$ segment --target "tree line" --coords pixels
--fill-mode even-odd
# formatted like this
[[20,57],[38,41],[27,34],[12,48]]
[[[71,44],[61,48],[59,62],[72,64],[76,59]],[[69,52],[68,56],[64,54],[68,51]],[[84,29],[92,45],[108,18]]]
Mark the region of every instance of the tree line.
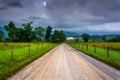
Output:
[[[115,37],[107,39],[107,35],[104,35],[100,36],[96,35],[90,36],[89,34],[85,33],[84,32],[81,36],[82,40],[85,42],[89,42],[90,40],[94,42],[101,42],[99,41],[106,42],[120,42],[120,35],[116,35]],[[78,37],[76,40],[75,38],[75,42],[79,42],[79,41]]]
[[[66,37],[62,30],[60,31],[58,30],[52,31],[52,27],[51,26],[47,26],[46,28],[39,26],[34,28],[32,25],[34,23],[32,22],[22,24],[22,27],[16,27],[15,23],[11,21],[6,25],[4,27],[8,34],[8,36],[5,40],[5,41],[18,42],[31,42],[46,41],[58,43],[56,42],[62,42],[66,40]],[[4,36],[4,33],[0,30],[0,40],[1,42]]]

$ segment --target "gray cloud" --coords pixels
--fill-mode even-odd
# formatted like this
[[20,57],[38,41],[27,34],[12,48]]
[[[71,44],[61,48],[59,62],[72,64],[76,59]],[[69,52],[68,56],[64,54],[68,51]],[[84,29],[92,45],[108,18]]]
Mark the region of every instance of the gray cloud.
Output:
[[[93,19],[97,18],[97,16],[99,20],[100,17],[104,17],[109,19],[114,18],[120,18],[120,2],[118,3],[117,1],[119,0],[49,0],[48,2],[48,6],[47,8],[51,15],[53,14],[53,16],[64,17],[68,16],[71,17],[71,16],[74,17],[80,18],[81,20],[83,19],[84,21],[85,17],[88,21],[89,17],[91,17]],[[82,5],[80,4],[84,4],[84,6]],[[61,15],[63,14],[66,16]],[[87,16],[88,18],[86,18]]]
[[0,0],[0,3],[4,9],[6,9],[10,7],[13,7],[18,8],[16,7],[22,8],[23,7],[21,3],[23,0]]
[[18,7],[22,8],[23,7],[21,3],[18,1],[13,1],[15,2],[11,2],[7,4],[8,8],[9,6],[12,7]]
[[[83,31],[92,31],[98,30],[98,31],[103,29],[106,28],[106,31],[112,31],[111,28],[112,29],[119,31],[120,29],[116,30],[115,28],[119,28],[117,24],[117,26],[115,24],[112,23],[119,23],[120,21],[120,0],[0,0],[0,15],[1,19],[0,21],[5,21],[12,20],[16,22],[18,24],[24,22],[30,21],[34,21],[34,25],[36,26],[41,24],[42,25],[51,25],[55,28],[74,31],[74,30]],[[43,2],[46,1],[47,6],[45,6],[44,7]],[[108,25],[110,26],[108,27],[105,27],[105,25]],[[113,28],[114,24],[116,27],[114,28]],[[110,25],[111,24],[111,27]],[[91,28],[93,29],[90,29]]]
[[0,10],[3,10],[8,9],[6,7],[2,6],[1,5]]

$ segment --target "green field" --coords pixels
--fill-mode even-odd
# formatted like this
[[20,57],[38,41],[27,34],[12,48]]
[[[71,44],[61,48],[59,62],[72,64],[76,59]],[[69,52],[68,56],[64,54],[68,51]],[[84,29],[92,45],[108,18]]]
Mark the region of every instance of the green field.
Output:
[[94,45],[97,47],[101,48],[105,48],[105,49],[109,46],[111,50],[120,51],[120,42],[101,42],[97,43],[93,42],[91,42],[87,45],[91,46],[95,46]]
[[[56,46],[57,46],[57,44],[49,43],[43,42],[45,43],[0,43],[0,80],[6,80],[6,78],[12,75],[24,66],[29,63],[41,56],[45,53],[47,52]],[[30,44],[30,48],[29,46]]]
[[[99,60],[101,60],[101,61],[106,63],[111,66],[116,67],[114,68],[120,69],[120,43],[88,43],[88,48],[87,50],[86,43],[69,43],[69,45],[76,49],[77,49],[85,53],[86,54],[91,56]],[[109,45],[109,58],[107,55],[107,49],[106,49]],[[96,45],[96,52],[93,50],[95,50],[94,45]]]

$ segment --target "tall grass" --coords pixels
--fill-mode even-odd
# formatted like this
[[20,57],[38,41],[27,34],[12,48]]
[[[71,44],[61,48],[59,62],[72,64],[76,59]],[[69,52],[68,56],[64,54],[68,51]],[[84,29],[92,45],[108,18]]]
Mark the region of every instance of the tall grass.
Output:
[[116,50],[120,51],[120,42],[105,42],[97,43],[93,42],[95,43],[92,42],[87,44],[90,46],[94,46],[95,45],[100,48],[107,48],[109,46],[111,50]]

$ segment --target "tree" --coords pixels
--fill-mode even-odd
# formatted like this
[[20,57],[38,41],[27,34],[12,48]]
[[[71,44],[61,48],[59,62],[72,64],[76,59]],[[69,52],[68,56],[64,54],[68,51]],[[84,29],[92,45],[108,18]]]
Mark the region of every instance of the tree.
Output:
[[10,21],[7,26],[6,24],[4,27],[6,30],[7,31],[9,32],[10,31],[16,28],[15,24],[13,23],[15,22]]
[[10,40],[13,41],[14,41],[15,37],[15,31],[16,27],[14,23],[11,21],[7,24],[9,25],[5,25],[4,27],[6,30],[7,32],[8,30],[8,35]]
[[111,39],[107,40],[107,42],[120,42],[120,35],[117,35],[117,36]]
[[102,39],[105,43],[106,39],[106,35],[103,35],[102,38]]
[[62,42],[66,40],[66,37],[62,29],[60,32],[60,41]]
[[0,40],[1,42],[4,36],[4,34],[2,30],[0,30]]
[[34,33],[35,31],[35,34],[37,41],[41,41],[43,36],[44,36],[43,33],[45,30],[43,27],[36,27]]
[[32,22],[26,23],[21,26],[24,26],[24,35],[26,40],[24,41],[31,42],[32,40],[33,35],[34,37],[31,24],[33,23]]
[[15,35],[16,33],[14,41],[17,42],[26,42],[26,38],[24,29],[22,28],[16,28],[15,31]]
[[62,42],[66,40],[66,37],[64,33],[62,32],[64,31],[61,31],[55,30],[52,36],[51,37],[51,42],[58,43],[58,42]]
[[48,42],[52,31],[52,27],[50,26],[48,26],[46,32],[45,38]]
[[85,34],[87,33],[81,35],[83,40],[85,41],[83,42],[88,42],[90,37],[89,34]]

